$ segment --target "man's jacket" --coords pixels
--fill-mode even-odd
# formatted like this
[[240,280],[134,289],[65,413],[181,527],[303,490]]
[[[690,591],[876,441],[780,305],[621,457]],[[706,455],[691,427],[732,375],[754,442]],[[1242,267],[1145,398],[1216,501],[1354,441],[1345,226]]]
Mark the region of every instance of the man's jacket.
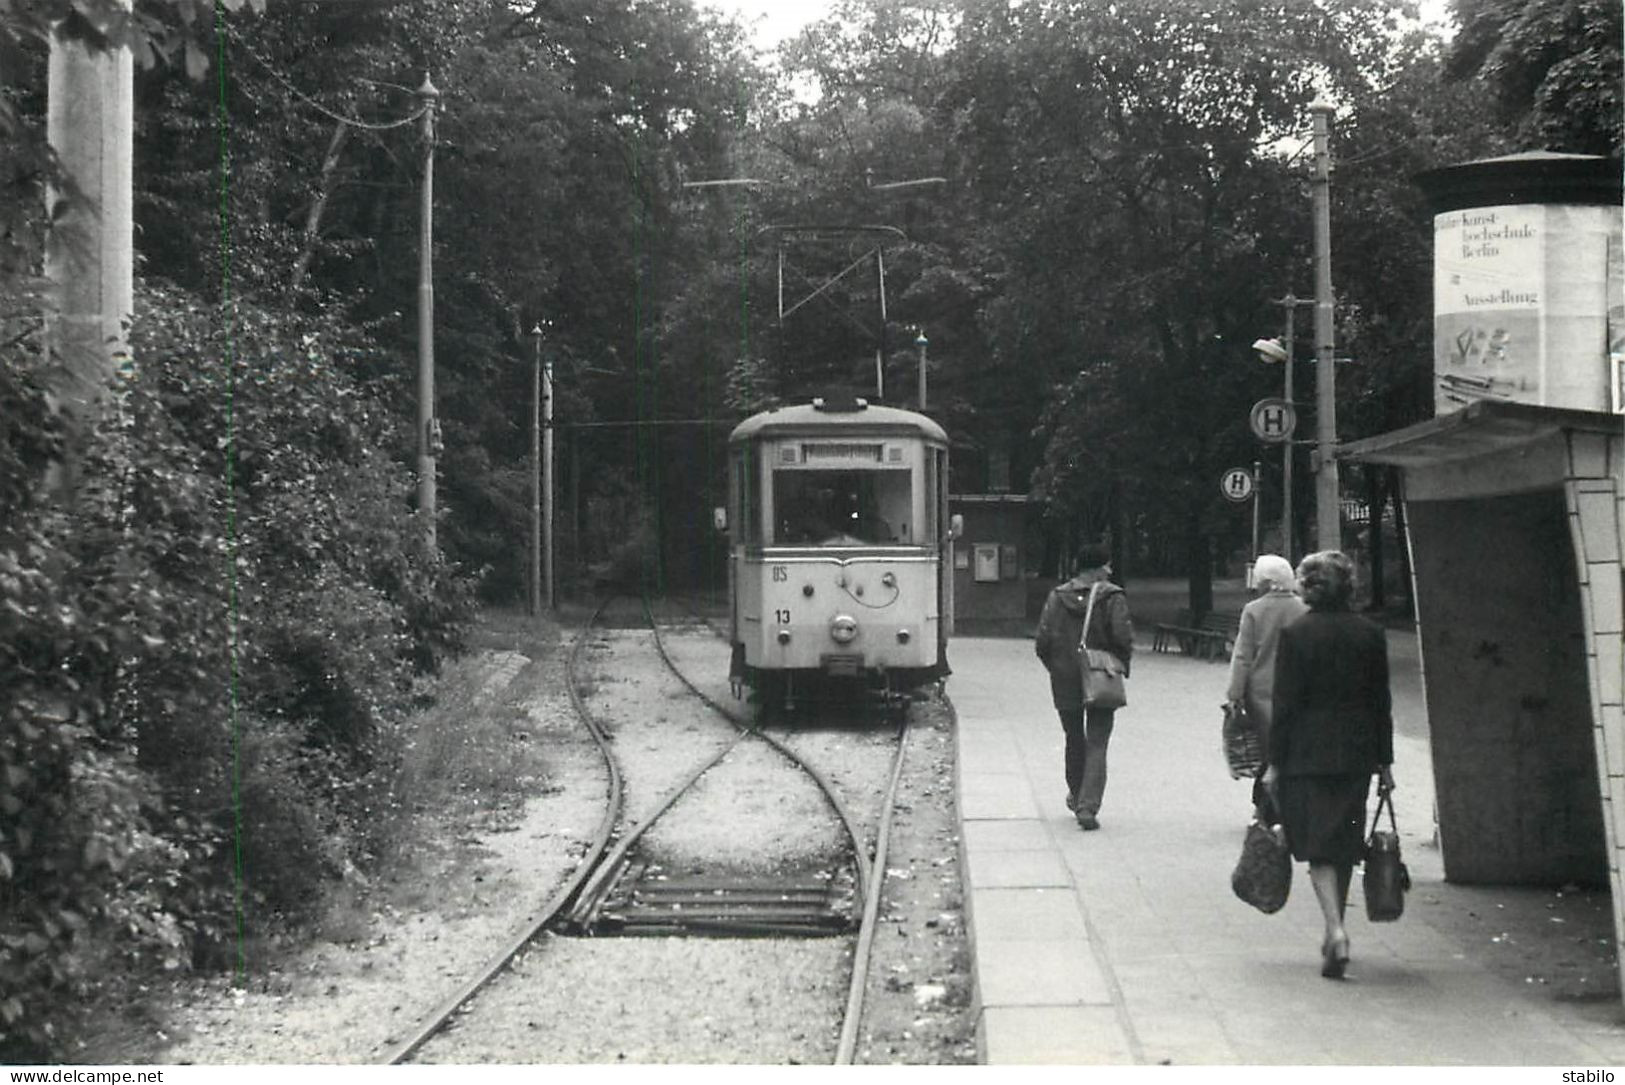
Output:
[[[1082,669],[1079,645],[1084,617],[1088,609],[1090,590],[1096,582],[1089,573],[1060,584],[1050,592],[1043,607],[1035,635],[1035,652],[1049,671],[1053,701],[1057,709],[1082,709]],[[1123,589],[1107,581],[1099,581],[1101,588],[1091,620],[1086,647],[1111,651],[1123,664],[1127,675],[1133,648],[1133,632],[1129,607]]]

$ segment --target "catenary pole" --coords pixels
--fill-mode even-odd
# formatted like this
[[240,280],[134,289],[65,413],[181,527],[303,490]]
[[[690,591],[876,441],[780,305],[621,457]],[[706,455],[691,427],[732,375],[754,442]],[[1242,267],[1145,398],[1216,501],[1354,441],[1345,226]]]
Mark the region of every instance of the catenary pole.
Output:
[[52,483],[71,491],[76,482],[82,439],[90,433],[114,375],[131,375],[126,326],[133,310],[133,53],[126,44],[94,49],[83,42],[65,38],[57,27],[51,34],[47,72],[46,135],[48,144],[77,190],[70,194],[54,188],[47,190],[49,228],[45,236],[44,275],[54,288],[57,305],[46,317],[49,364],[47,379],[70,429],[65,468]]
[[424,516],[427,546],[431,554],[436,548],[436,458],[438,451],[438,436],[434,410],[435,397],[434,374],[432,243],[433,172],[435,139],[435,109],[439,94],[427,74],[417,93],[422,105],[423,164],[420,217],[420,268],[419,272],[417,445],[418,451],[418,505]]
[[534,347],[531,371],[530,482],[531,500],[531,519],[529,544],[528,613],[533,616],[540,614],[542,531],[541,493],[541,449],[540,445],[542,386],[542,350],[543,328],[539,322],[531,331]]
[[1330,179],[1329,128],[1333,105],[1319,98],[1310,107],[1313,119],[1314,168],[1313,189],[1315,280],[1315,323],[1317,374],[1317,446],[1316,469],[1317,547],[1322,550],[1341,548],[1339,475],[1336,459],[1336,430],[1335,377],[1329,193]]
[[554,394],[552,360],[544,360],[542,368],[543,454],[542,500],[543,504],[543,556],[545,564],[546,605],[551,612],[555,607],[554,510],[554,441],[553,410]]

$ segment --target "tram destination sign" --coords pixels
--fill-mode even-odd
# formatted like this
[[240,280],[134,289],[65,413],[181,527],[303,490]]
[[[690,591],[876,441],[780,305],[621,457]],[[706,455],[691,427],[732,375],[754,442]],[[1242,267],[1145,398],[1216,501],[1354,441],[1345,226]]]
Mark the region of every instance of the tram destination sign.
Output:
[[823,461],[862,462],[880,463],[882,459],[882,445],[877,443],[845,442],[821,442],[817,443],[803,443],[802,448],[803,459],[807,462]]

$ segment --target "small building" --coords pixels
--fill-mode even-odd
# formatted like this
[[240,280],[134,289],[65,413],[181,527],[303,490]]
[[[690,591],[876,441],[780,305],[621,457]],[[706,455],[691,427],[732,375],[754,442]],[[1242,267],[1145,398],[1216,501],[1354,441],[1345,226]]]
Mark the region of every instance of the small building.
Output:
[[949,495],[950,513],[962,516],[964,530],[955,545],[953,567],[954,626],[956,633],[975,635],[1016,635],[1030,632],[1036,617],[1029,606],[1029,500],[1026,494],[1002,492]]
[[1418,178],[1435,209],[1435,418],[1340,447],[1340,457],[1400,467],[1446,879],[1456,882],[1514,884],[1606,883],[1612,889],[1616,937],[1625,941],[1625,888],[1620,879],[1625,840],[1625,613],[1625,486],[1625,432],[1619,370],[1625,345],[1625,298],[1621,272],[1620,175],[1617,164],[1585,156],[1532,154],[1449,167]]

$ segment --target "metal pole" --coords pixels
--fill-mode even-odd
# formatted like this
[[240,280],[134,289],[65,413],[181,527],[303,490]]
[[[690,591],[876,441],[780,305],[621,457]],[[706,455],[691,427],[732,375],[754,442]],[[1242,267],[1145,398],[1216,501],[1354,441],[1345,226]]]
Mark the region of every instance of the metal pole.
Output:
[[584,572],[584,557],[581,496],[581,454],[582,438],[579,432],[571,430],[569,443],[570,489],[573,549],[575,560],[575,569],[578,577]]
[[422,128],[424,148],[420,229],[418,408],[417,413],[418,473],[418,504],[425,517],[426,540],[431,554],[436,548],[436,471],[437,439],[434,411],[434,376],[432,246],[433,171],[435,135],[435,109],[438,93],[427,74],[417,93],[423,107]]
[[876,398],[880,403],[885,401],[883,357],[885,348],[885,331],[887,316],[885,288],[885,270],[883,249],[877,245],[875,252],[877,260],[877,276],[879,303],[880,330],[875,349],[876,379]]
[[915,341],[919,349],[919,370],[918,375],[919,411],[923,413],[927,408],[927,353],[928,339],[921,328]]
[[1336,458],[1335,374],[1333,328],[1333,293],[1331,273],[1329,203],[1330,170],[1329,153],[1329,118],[1335,107],[1318,98],[1310,107],[1313,116],[1314,168],[1313,188],[1316,283],[1317,435],[1317,548],[1324,550],[1341,548],[1339,479]]
[[532,370],[532,388],[530,450],[531,519],[529,545],[528,592],[528,613],[533,616],[540,614],[542,531],[541,493],[541,449],[540,445],[542,388],[542,345],[543,329],[539,323],[532,330],[534,347]]
[[543,511],[542,515],[543,533],[542,549],[545,563],[546,603],[550,611],[555,607],[555,568],[553,538],[554,507],[553,492],[554,435],[553,430],[553,370],[551,360],[543,363],[543,467],[542,490]]
[[[1295,432],[1283,444],[1283,502],[1282,525],[1282,556],[1295,564],[1293,545],[1294,522],[1293,517],[1293,468],[1295,453]],[[1286,310],[1284,380],[1284,399],[1296,410],[1294,399],[1294,357],[1296,297],[1289,292],[1283,302]]]
[[1261,462],[1254,460],[1253,465],[1253,496],[1252,541],[1251,554],[1255,566],[1260,550],[1261,487]]

